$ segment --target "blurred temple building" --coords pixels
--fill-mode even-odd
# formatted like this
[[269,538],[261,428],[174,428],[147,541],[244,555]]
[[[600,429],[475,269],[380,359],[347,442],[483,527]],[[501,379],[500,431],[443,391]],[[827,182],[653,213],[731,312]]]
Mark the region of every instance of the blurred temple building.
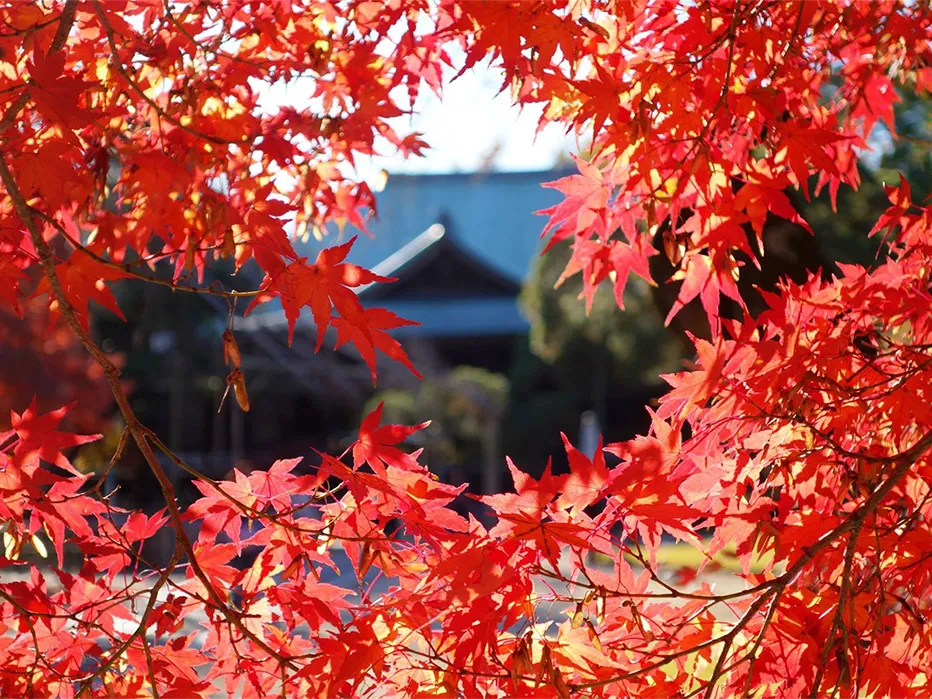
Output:
[[[540,235],[547,219],[533,213],[561,202],[560,192],[540,186],[570,173],[554,171],[391,176],[377,197],[378,215],[368,220],[369,234],[351,228],[296,243],[298,253],[313,262],[319,251],[358,236],[346,260],[398,281],[355,289],[364,307],[383,308],[419,324],[391,330],[423,377],[417,380],[403,365],[378,353],[378,386],[354,345],[334,349],[337,333],[329,327],[321,351],[314,353],[318,332],[307,308],[297,323],[291,348],[284,311],[277,300],[261,305],[244,318],[245,304],[237,306],[234,326],[252,409],[243,414],[230,395],[218,413],[226,375],[220,337],[231,313],[226,300],[208,295],[175,294],[161,286],[125,284],[119,301],[131,323],[103,322],[97,326],[103,342],[125,353],[134,406],[141,418],[190,464],[217,479],[228,475],[232,464],[245,463],[264,469],[276,459],[305,455],[307,464],[316,463],[315,449],[338,455],[352,442],[364,413],[385,400],[384,422],[410,424],[433,421],[411,446],[425,448],[425,461],[444,481],[473,483],[472,490],[497,491],[510,485],[503,459],[507,453],[527,472],[540,474],[551,455],[557,471],[566,466],[561,431],[589,452],[595,449],[597,424],[614,440],[648,427],[643,407],[657,392],[623,370],[623,390],[610,389],[603,358],[593,362],[591,353],[574,355],[572,362],[588,380],[560,373],[531,350],[530,324],[523,311],[522,289],[541,282],[533,273],[543,244]],[[213,272],[226,288],[251,289],[262,281],[257,270],[248,266],[232,277],[223,268]],[[121,477],[128,498],[131,482],[146,476],[144,468]],[[184,501],[186,475],[178,473],[178,489]],[[141,498],[149,489],[145,483],[135,482]]]
[[[518,304],[521,287],[542,247],[540,233],[547,218],[533,214],[560,201],[561,194],[540,185],[564,175],[560,171],[392,176],[377,197],[379,214],[367,223],[371,236],[348,227],[339,238],[332,235],[319,242],[312,239],[297,245],[298,252],[313,261],[320,249],[359,236],[346,259],[380,275],[396,278],[397,282],[374,284],[356,290],[363,306],[384,308],[418,324],[391,330],[425,379],[442,377],[458,366],[468,366],[506,375],[521,348],[527,344],[529,325]],[[237,321],[237,335],[248,350],[248,378],[252,405],[249,422],[262,422],[264,414],[278,415],[295,411],[318,424],[327,425],[330,436],[358,424],[361,406],[373,393],[371,375],[352,345],[332,353],[336,333],[330,330],[321,353],[313,354],[317,331],[311,313],[302,313],[291,349],[287,347],[287,323],[281,306],[273,302],[257,308],[249,317]],[[417,391],[420,382],[401,365],[379,354],[379,390]],[[247,449],[257,437],[283,440],[270,434],[273,426],[255,425],[245,439]]]

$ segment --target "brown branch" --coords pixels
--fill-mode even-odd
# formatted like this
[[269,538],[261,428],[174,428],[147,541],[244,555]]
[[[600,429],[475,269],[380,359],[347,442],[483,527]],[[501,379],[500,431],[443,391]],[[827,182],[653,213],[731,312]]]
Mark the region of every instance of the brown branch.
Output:
[[[132,634],[121,643],[100,666],[95,672],[81,682],[80,682],[75,695],[80,696],[85,690],[89,690],[94,681],[104,675],[123,655],[130,646],[147,632],[149,625],[148,621],[157,601],[158,593],[165,584],[181,558],[181,548],[177,547],[167,565],[156,582],[150,590],[149,598],[138,625]],[[157,691],[153,682],[153,692]]]
[[748,669],[743,696],[743,699],[749,699],[751,691],[751,679],[753,670],[757,657],[757,653],[769,626],[774,616],[781,597],[786,588],[780,588],[775,596],[774,596],[763,623],[750,652],[746,658],[749,662]]
[[836,637],[839,632],[844,633],[845,655],[845,662],[847,662],[848,643],[848,631],[844,623],[844,612],[851,587],[851,572],[859,534],[863,524],[863,519],[851,533],[846,546],[838,601],[834,618],[824,647],[820,656],[820,661],[816,677],[813,682],[813,693],[817,694],[820,687],[829,656],[835,645]]
[[116,448],[104,471],[100,476],[97,483],[90,492],[95,493],[102,498],[106,496],[101,490],[106,479],[112,469],[120,460],[128,440],[129,435],[128,430],[124,427],[122,431]]
[[165,286],[175,291],[215,295],[227,298],[251,298],[263,293],[266,289],[258,289],[250,291],[229,291],[213,289],[213,285],[220,283],[216,281],[205,287],[196,287],[178,284],[171,280],[152,277],[139,273],[132,268],[137,262],[120,264],[99,255],[86,247],[72,237],[56,219],[34,207],[30,207],[31,212],[53,226],[75,249],[87,255],[97,262],[110,268],[117,270],[130,277],[149,283]]
[[[178,31],[190,41],[197,48],[206,53],[212,53],[216,56],[220,56],[231,61],[267,71],[269,66],[268,62],[261,63],[247,60],[236,55],[223,50],[219,47],[213,48],[200,41],[191,34],[184,25],[182,21],[175,17],[171,10],[169,0],[163,0],[163,4],[165,15]],[[224,38],[222,33],[217,36],[220,39]]]
[[146,662],[146,669],[152,693],[153,699],[159,699],[159,694],[155,677],[154,667],[148,641],[146,634],[141,635],[141,640]]
[[768,80],[772,85],[772,82],[782,67],[784,67],[787,56],[792,49],[796,41],[799,37],[799,31],[805,6],[805,2],[799,2],[799,8],[792,33],[792,35],[781,53],[781,59],[780,63],[776,63],[768,76]]
[[[690,159],[702,145],[716,119],[718,113],[724,105],[730,91],[729,86],[733,70],[734,56],[737,40],[737,30],[739,22],[741,8],[740,3],[735,8],[732,22],[725,34],[730,39],[726,59],[727,65],[720,93],[717,100],[710,113],[708,118],[700,132],[696,137],[687,153],[673,170],[682,169]],[[672,196],[673,200],[678,197],[689,180],[690,175],[679,180],[676,189]],[[664,185],[664,180],[652,191],[651,195],[656,195]]]
[[129,403],[119,379],[119,371],[92,339],[78,320],[58,278],[51,249],[45,241],[35,220],[4,159],[0,157],[0,176],[13,202],[15,210],[29,231],[54,297],[58,303],[61,314],[88,352],[100,366],[129,430],[149,467],[159,483],[176,535],[176,542],[185,552],[193,572],[204,586],[215,605],[225,618],[272,657],[280,657],[269,645],[246,627],[235,611],[230,609],[216,590],[196,559],[193,547],[184,530],[181,513],[175,498],[173,485],[158,461],[146,437],[146,429],[139,421]]

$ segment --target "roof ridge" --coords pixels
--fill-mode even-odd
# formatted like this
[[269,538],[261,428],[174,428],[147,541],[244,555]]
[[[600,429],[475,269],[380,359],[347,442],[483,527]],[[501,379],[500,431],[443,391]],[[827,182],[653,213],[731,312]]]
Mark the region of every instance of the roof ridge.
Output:
[[[440,223],[434,223],[413,239],[390,255],[372,268],[371,272],[380,276],[391,277],[393,273],[442,239],[446,233],[446,227]],[[354,289],[358,295],[370,287],[374,286],[375,282]]]

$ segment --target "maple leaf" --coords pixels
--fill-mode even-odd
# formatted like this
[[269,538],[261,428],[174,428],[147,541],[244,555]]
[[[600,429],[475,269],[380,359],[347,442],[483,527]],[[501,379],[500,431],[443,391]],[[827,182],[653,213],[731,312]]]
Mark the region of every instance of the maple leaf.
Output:
[[337,329],[336,349],[350,343],[355,346],[370,369],[374,386],[377,378],[375,349],[378,349],[390,358],[404,365],[413,374],[421,380],[421,374],[416,370],[399,342],[386,333],[385,330],[406,326],[418,326],[418,322],[404,319],[385,309],[373,308],[363,310],[360,326],[352,323],[343,318],[336,317],[331,320],[331,324]]
[[811,233],[813,233],[807,222],[798,213],[784,192],[773,187],[752,183],[743,185],[736,195],[734,205],[737,210],[744,210],[756,232],[759,239],[761,238],[768,211],[803,227]]
[[302,581],[301,585],[293,587],[271,586],[268,593],[272,600],[276,601],[286,615],[298,614],[303,622],[307,623],[316,632],[325,624],[340,625],[340,611],[353,609],[351,605],[345,598],[352,593],[351,590],[325,583],[319,583],[309,578]]
[[[185,519],[202,521],[199,537],[202,540],[212,540],[221,530],[229,537],[236,549],[237,555],[242,554],[242,522],[244,515],[243,507],[252,509],[257,505],[258,499],[253,491],[251,479],[237,469],[233,469],[234,481],[223,481],[216,486],[196,480],[195,485],[203,495],[192,504],[184,514]],[[218,487],[222,489],[224,494],[219,493]]]
[[[79,97],[90,85],[77,78],[64,74],[65,55],[59,52],[44,55],[36,52],[28,66],[31,77],[36,84],[33,93],[33,98],[45,116],[67,130],[82,128],[96,117],[78,106]],[[76,139],[72,136],[68,139],[78,145]]]
[[580,233],[589,229],[604,211],[612,192],[611,184],[597,167],[574,155],[573,158],[581,174],[567,176],[543,185],[557,190],[565,195],[565,201],[534,213],[545,215],[551,217],[541,234],[542,238],[558,224],[564,221],[569,221],[569,230],[575,233]]
[[3,299],[13,310],[18,317],[22,318],[22,310],[19,303],[19,299],[21,292],[19,284],[27,278],[25,274],[16,263],[14,259],[5,256],[0,258],[0,299]]
[[14,463],[20,467],[36,465],[40,459],[66,470],[76,475],[81,475],[64,455],[62,450],[99,440],[103,435],[78,435],[60,432],[55,429],[75,403],[41,415],[38,414],[36,398],[34,397],[28,408],[21,415],[11,410],[11,421],[13,430],[19,438],[13,450]]
[[[108,509],[101,501],[80,494],[85,482],[85,477],[68,479],[54,483],[49,489],[47,497],[35,503],[33,513],[35,521],[33,525],[38,529],[40,524],[44,526],[55,548],[60,567],[64,564],[64,547],[67,529],[75,533],[80,539],[89,540],[93,538],[94,533],[86,518],[104,514]],[[150,530],[147,534],[151,536],[154,531]],[[162,517],[161,525],[166,521]]]
[[633,272],[651,285],[657,286],[651,276],[648,259],[657,253],[644,237],[637,236],[630,245],[618,240],[611,240],[609,258],[612,269],[608,276],[613,277],[613,289],[616,302],[620,309],[624,310],[624,293],[630,273]]
[[299,478],[293,475],[294,469],[303,461],[302,457],[291,459],[283,459],[275,461],[267,470],[254,471],[249,477],[253,493],[273,505],[279,513],[291,510],[291,494],[297,492],[299,487]]
[[539,481],[518,469],[510,457],[506,457],[506,462],[512,477],[517,494],[506,493],[480,496],[473,496],[477,499],[493,508],[498,513],[521,513],[539,517],[544,510],[563,489],[567,476],[553,476],[551,469],[551,462],[549,458],[545,469]]
[[413,426],[387,425],[379,426],[384,403],[380,403],[375,409],[364,418],[359,431],[359,437],[352,449],[354,461],[354,469],[358,470],[364,463],[368,463],[376,472],[384,477],[386,472],[386,465],[409,471],[424,471],[423,467],[417,463],[416,455],[408,454],[395,447],[417,432],[429,426],[430,421]]
[[736,285],[737,268],[735,262],[723,251],[713,257],[696,252],[687,255],[684,266],[674,274],[671,280],[684,280],[679,293],[665,320],[665,325],[669,325],[678,312],[698,295],[712,327],[717,336],[720,325],[719,311],[720,295],[723,293],[743,307],[744,302]]
[[559,564],[560,554],[566,544],[577,547],[581,550],[588,550],[588,543],[580,535],[580,526],[574,523],[546,520],[524,513],[498,512],[499,522],[489,533],[494,537],[512,538],[516,540],[533,542],[537,550],[541,551],[551,564],[556,568]]
[[571,445],[566,435],[561,433],[570,466],[570,474],[564,484],[562,493],[556,502],[556,507],[561,508],[570,507],[572,516],[580,513],[599,499],[604,485],[608,478],[609,474],[604,458],[602,440],[600,435],[595,455],[591,459]]
[[[86,331],[88,327],[88,305],[91,300],[96,302],[125,321],[124,317],[111,290],[107,287],[106,282],[122,279],[127,276],[124,272],[99,262],[84,252],[77,250],[66,260],[56,265],[56,271],[66,297],[74,310],[76,318]],[[50,285],[47,278],[43,277],[32,295],[36,297],[50,292]],[[54,323],[60,314],[57,301],[50,298],[50,323]]]
[[355,236],[349,241],[342,245],[322,250],[313,265],[307,265],[306,257],[291,263],[270,279],[268,286],[270,291],[279,296],[288,322],[289,334],[289,346],[293,340],[294,328],[303,306],[310,306],[317,329],[317,342],[315,351],[319,351],[334,308],[338,311],[344,322],[351,324],[368,339],[365,311],[352,288],[376,282],[392,282],[393,278],[383,277],[356,265],[343,262],[356,240]]
[[[353,447],[354,468],[326,454],[314,475],[295,477],[291,461],[220,484],[239,503],[277,512],[247,542],[263,549],[246,572],[234,570],[242,510],[210,485],[185,517],[201,525],[195,553],[214,590],[135,565],[167,515],[128,513],[122,531],[109,519],[114,503],[81,492],[87,481],[39,467],[46,458],[61,465],[71,439],[31,406],[0,439],[0,511],[9,551],[48,535],[60,556],[69,540],[86,559],[80,573],[55,571],[62,588],[52,593],[35,565],[27,581],[3,582],[0,598],[0,696],[56,696],[73,687],[119,696],[344,696],[372,688],[391,696],[618,695],[669,696],[707,682],[702,669],[719,668],[705,693],[728,696],[754,691],[793,698],[860,689],[875,696],[921,695],[929,654],[923,628],[929,547],[929,375],[932,209],[911,203],[907,184],[888,190],[892,207],[877,221],[891,255],[872,268],[847,266],[833,283],[786,284],[766,298],[770,311],[728,323],[729,342],[716,321],[722,294],[738,299],[736,252],[755,258],[744,228],[762,235],[771,214],[803,225],[782,188],[797,184],[807,196],[813,170],[834,199],[841,183],[858,186],[858,158],[877,122],[895,131],[897,90],[930,86],[929,16],[920,3],[743,3],[642,0],[638,2],[332,1],[300,13],[287,2],[252,3],[224,15],[199,2],[179,13],[164,3],[63,3],[6,3],[0,12],[0,92],[10,104],[3,154],[29,211],[8,191],[0,218],[0,299],[15,310],[22,284],[39,276],[38,253],[52,255],[79,321],[86,324],[90,300],[117,310],[109,275],[50,228],[35,251],[20,217],[60,221],[73,241],[93,240],[94,260],[175,268],[171,285],[201,284],[216,254],[238,269],[253,259],[265,274],[256,300],[281,297],[291,339],[299,312],[310,305],[319,338],[333,325],[338,346],[355,343],[374,377],[378,350],[413,370],[399,343],[384,332],[407,323],[386,311],[364,309],[353,292],[377,276],[346,263],[347,245],[324,250],[313,265],[297,255],[285,229],[295,216],[299,235],[349,223],[363,231],[375,195],[351,174],[359,156],[387,146],[403,154],[421,151],[420,135],[401,133],[399,116],[414,110],[422,83],[441,94],[456,50],[465,69],[491,57],[517,104],[540,103],[539,129],[556,123],[584,138],[591,157],[576,159],[578,173],[550,184],[564,199],[545,211],[547,248],[569,239],[573,254],[563,278],[581,272],[586,301],[609,278],[619,307],[631,272],[645,277],[656,223],[694,211],[669,244],[682,264],[679,305],[701,301],[714,337],[697,343],[698,369],[675,376],[646,436],[605,448],[622,462],[607,470],[602,452],[586,457],[565,441],[571,473],[533,479],[508,462],[517,492],[482,496],[499,517],[492,531],[447,507],[462,490],[438,483],[402,450],[411,430],[368,416]],[[623,556],[646,542],[654,564],[661,535],[670,534],[698,545],[697,526],[714,528],[710,550],[734,543],[745,573],[729,646],[714,613],[727,598],[698,575],[696,595],[653,596],[658,570],[633,570]],[[553,599],[576,600],[577,611],[555,636],[533,621],[549,598],[540,588],[543,560],[555,567]],[[301,70],[312,83],[312,108],[265,107],[262,94]],[[370,588],[340,577],[330,553],[344,557]],[[773,554],[760,576],[748,569],[755,550]],[[294,510],[308,492],[321,501],[313,517]],[[138,590],[165,584],[146,612]],[[755,663],[743,663],[739,639],[753,639]],[[595,549],[611,564],[584,559]]]
[[[226,590],[230,589],[234,580],[240,576],[240,572],[229,565],[236,554],[236,546],[232,544],[218,544],[214,542],[209,544],[203,543],[195,544],[194,551],[197,562],[202,571],[217,585],[217,589]],[[198,586],[202,587],[203,583],[198,580]],[[193,576],[193,571],[189,571],[189,575]]]
[[673,375],[661,376],[674,388],[667,394],[664,405],[659,414],[662,418],[671,415],[676,406],[681,407],[681,417],[692,405],[701,406],[717,392],[731,345],[718,337],[714,345],[705,340],[692,337],[697,352],[700,369]]

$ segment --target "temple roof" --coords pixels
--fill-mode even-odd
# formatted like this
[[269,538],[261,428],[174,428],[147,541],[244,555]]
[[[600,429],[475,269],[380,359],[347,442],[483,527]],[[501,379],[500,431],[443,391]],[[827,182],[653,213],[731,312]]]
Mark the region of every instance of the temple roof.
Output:
[[438,300],[469,297],[499,297],[514,298],[520,291],[520,284],[483,258],[473,253],[442,223],[436,223],[371,270],[379,275],[395,278],[395,282],[369,285],[357,292],[366,306],[376,300]]
[[[402,317],[422,323],[392,331],[395,336],[455,337],[524,334],[529,326],[518,307],[517,295],[541,246],[540,233],[547,219],[532,213],[560,201],[560,193],[540,186],[566,174],[558,171],[435,175],[398,175],[390,177],[386,189],[377,196],[379,218],[370,220],[371,237],[361,233],[346,260],[398,281],[388,284],[373,284],[356,290],[365,306],[384,307]],[[245,324],[268,327],[285,324],[283,311],[272,308]],[[334,237],[296,245],[299,254],[313,260],[321,247],[335,245]],[[302,314],[299,324],[313,324],[312,314]]]
[[[519,284],[527,277],[533,257],[541,250],[540,234],[547,220],[533,212],[560,202],[563,195],[540,185],[567,175],[565,171],[537,171],[426,175],[390,175],[384,190],[376,195],[379,214],[368,221],[369,235],[347,226],[342,239],[356,234],[358,238],[347,260],[370,269],[387,261],[438,223],[454,234],[458,245],[492,268]],[[321,241],[311,240],[296,245],[297,252],[313,261],[320,249],[334,245],[338,241],[335,232]]]

